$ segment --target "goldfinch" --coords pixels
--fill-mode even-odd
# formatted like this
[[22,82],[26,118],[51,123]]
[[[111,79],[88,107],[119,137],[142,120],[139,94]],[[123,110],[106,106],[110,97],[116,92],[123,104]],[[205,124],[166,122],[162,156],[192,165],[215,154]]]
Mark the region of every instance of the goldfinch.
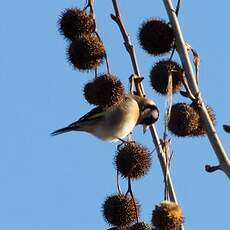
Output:
[[59,129],[51,133],[52,136],[72,131],[81,131],[89,133],[95,136],[100,139],[108,141],[115,141],[120,140],[126,137],[133,129],[137,124],[142,124],[145,129],[150,125],[157,121],[159,115],[159,111],[155,103],[151,100],[147,98],[129,94],[125,96],[121,103],[107,108],[96,107],[76,121],[72,123],[68,126],[64,128]]

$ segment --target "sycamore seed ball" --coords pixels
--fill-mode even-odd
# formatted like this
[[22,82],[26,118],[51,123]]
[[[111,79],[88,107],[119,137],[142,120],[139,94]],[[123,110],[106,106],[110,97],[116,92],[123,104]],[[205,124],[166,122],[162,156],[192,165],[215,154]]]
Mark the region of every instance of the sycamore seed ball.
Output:
[[[123,227],[132,224],[136,219],[136,210],[135,205],[133,201],[130,196],[122,194],[116,194],[118,195],[113,195],[108,197],[105,201],[102,208],[104,217],[106,221],[112,225],[118,226],[119,227]],[[138,213],[138,208],[137,211]]]
[[115,105],[120,103],[123,100],[125,93],[124,87],[121,81],[114,76],[110,74],[103,74],[94,79],[94,80],[87,83],[84,88],[84,95],[86,100],[91,104],[98,105],[102,107]]
[[123,145],[123,146],[119,148],[115,157],[115,164],[118,171],[124,177],[128,178],[128,177],[137,179],[143,176],[147,173],[150,168],[151,164],[151,159],[149,151],[143,146],[139,144],[128,142]]
[[92,33],[95,31],[95,25],[93,17],[89,15],[83,10],[81,10],[77,8],[72,8],[70,9],[66,9],[62,14],[58,22],[60,32],[67,38],[71,40],[73,40],[77,34],[78,35],[79,35],[83,33],[87,34]]
[[195,109],[193,108],[189,105],[185,103],[176,103],[178,104],[174,104],[171,109],[171,114],[168,125],[168,129],[174,134],[177,136],[183,137],[192,135],[193,132],[198,128],[199,122],[199,116]]
[[79,36],[76,36],[70,45],[69,49],[68,50],[68,56],[70,63],[72,63],[74,67],[78,69],[83,71],[86,70],[92,70],[98,67],[103,61],[103,59],[105,55],[105,49],[103,44],[99,38],[94,34],[83,34]]
[[142,48],[150,54],[155,55],[160,55],[169,52],[173,46],[174,37],[173,32],[173,31],[170,25],[163,21],[165,20],[152,18],[152,19],[148,20],[142,24],[139,30],[139,41]]
[[168,201],[165,201],[161,203],[160,206],[156,206],[152,213],[152,224],[158,229],[168,230],[175,229],[180,229],[180,227],[183,222],[184,218],[182,212],[182,210],[176,203]]
[[163,95],[164,95],[170,92],[170,87],[168,90],[168,88],[169,77],[171,73],[172,87],[171,89],[173,94],[179,91],[181,88],[183,84],[183,70],[180,66],[179,64],[174,61],[168,60],[162,60],[158,62],[152,67],[150,74],[150,78],[151,84],[154,90],[159,93]]

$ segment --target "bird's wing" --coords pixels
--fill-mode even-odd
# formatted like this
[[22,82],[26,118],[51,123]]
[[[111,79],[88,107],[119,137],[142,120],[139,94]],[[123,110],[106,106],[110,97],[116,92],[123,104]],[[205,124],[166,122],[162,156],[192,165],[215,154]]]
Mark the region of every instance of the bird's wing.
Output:
[[93,109],[89,112],[83,116],[77,121],[70,124],[68,127],[73,127],[77,126],[81,123],[82,123],[95,120],[100,119],[104,117],[105,112],[101,107],[97,107]]

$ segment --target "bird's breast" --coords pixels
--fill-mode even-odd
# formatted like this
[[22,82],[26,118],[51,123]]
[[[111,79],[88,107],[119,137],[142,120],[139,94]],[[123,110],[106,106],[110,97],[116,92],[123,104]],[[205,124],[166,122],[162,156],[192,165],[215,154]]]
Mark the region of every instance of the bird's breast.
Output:
[[97,131],[97,136],[102,139],[104,140],[113,141],[118,139],[118,138],[122,139],[124,138],[132,131],[136,124],[138,120],[139,116],[139,108],[137,103],[133,100],[129,101],[131,102],[125,104],[125,106],[120,107],[113,109],[108,113],[107,114],[105,118],[105,122],[103,127],[98,127]]

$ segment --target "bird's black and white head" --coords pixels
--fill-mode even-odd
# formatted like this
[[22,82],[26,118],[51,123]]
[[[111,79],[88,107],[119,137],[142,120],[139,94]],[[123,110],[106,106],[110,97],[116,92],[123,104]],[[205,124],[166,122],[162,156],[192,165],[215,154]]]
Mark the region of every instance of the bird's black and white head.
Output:
[[149,126],[150,126],[156,122],[158,120],[159,116],[159,110],[156,105],[154,101],[150,99],[146,98],[142,98],[139,102],[140,115],[138,123],[139,124],[143,125],[143,131],[145,132]]

